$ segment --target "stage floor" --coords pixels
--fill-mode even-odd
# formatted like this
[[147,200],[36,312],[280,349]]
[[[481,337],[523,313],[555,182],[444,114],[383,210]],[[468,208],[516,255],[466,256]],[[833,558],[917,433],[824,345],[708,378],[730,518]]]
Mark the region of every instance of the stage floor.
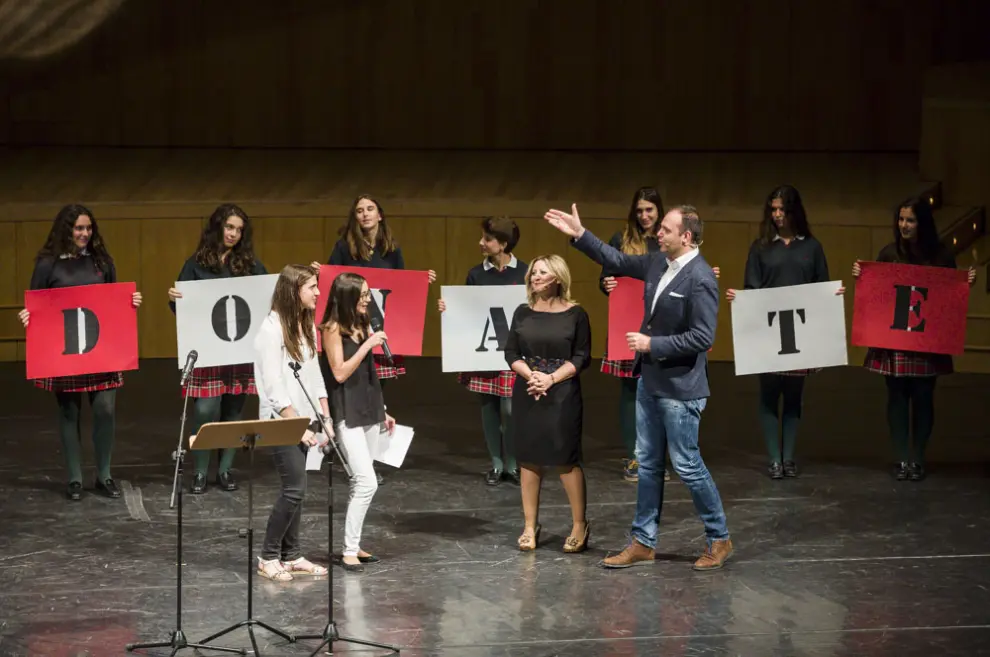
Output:
[[[940,382],[929,478],[921,483],[895,482],[889,474],[883,381],[855,367],[823,371],[809,380],[798,454],[803,473],[797,480],[769,481],[755,415],[756,381],[733,376],[731,363],[711,365],[713,392],[702,426],[702,451],[720,489],[736,551],[725,570],[699,575],[689,567],[703,546],[703,530],[683,485],[674,480],[668,488],[657,564],[608,573],[596,565],[606,552],[624,547],[636,489],[621,479],[621,451],[616,419],[617,383],[595,370],[584,377],[591,550],[578,556],[562,553],[570,516],[559,480],[546,483],[541,514],[544,541],[535,553],[521,554],[514,545],[523,524],[517,487],[488,488],[481,477],[487,466],[476,400],[440,370],[439,359],[411,360],[407,377],[386,389],[390,412],[418,433],[403,470],[382,468],[386,478],[367,517],[363,546],[384,559],[361,575],[333,570],[336,617],[342,634],[402,646],[402,655],[476,657],[704,656],[990,655],[990,376],[956,375]],[[39,656],[124,655],[127,642],[167,639],[175,623],[175,513],[168,508],[180,405],[174,361],[146,361],[119,392],[114,474],[126,495],[113,501],[92,493],[92,467],[85,469],[87,493],[80,504],[66,501],[52,397],[23,381],[23,364],[0,365],[5,400],[0,437],[0,655]],[[192,641],[246,618],[247,543],[237,532],[247,524],[247,490],[184,496],[183,626]],[[294,633],[320,632],[326,621],[327,579],[279,584],[255,578],[255,617]],[[326,478],[311,474],[303,524],[304,549],[315,560],[326,562]],[[268,455],[259,455],[255,492],[256,546],[278,488]],[[259,628],[262,655],[309,655],[317,642],[287,644]],[[337,476],[335,530],[340,543],[347,488]],[[250,648],[246,630],[239,630],[216,645]],[[338,643],[339,654],[375,655],[387,653]],[[246,483],[246,459],[240,454],[236,466],[241,484]],[[84,439],[85,463],[92,466],[92,446]]]

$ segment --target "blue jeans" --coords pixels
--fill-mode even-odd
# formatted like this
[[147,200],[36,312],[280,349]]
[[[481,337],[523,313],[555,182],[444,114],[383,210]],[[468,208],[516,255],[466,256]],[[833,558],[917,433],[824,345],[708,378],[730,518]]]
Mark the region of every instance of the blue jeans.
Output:
[[701,457],[698,442],[699,427],[701,414],[706,405],[706,399],[683,401],[656,397],[647,392],[641,379],[637,387],[636,410],[637,435],[636,456],[639,463],[639,476],[635,517],[632,525],[631,534],[636,541],[651,548],[656,548],[659,520],[663,502],[665,457],[669,449],[673,469],[689,490],[698,513],[704,525],[708,543],[729,538],[725,515],[717,488]]

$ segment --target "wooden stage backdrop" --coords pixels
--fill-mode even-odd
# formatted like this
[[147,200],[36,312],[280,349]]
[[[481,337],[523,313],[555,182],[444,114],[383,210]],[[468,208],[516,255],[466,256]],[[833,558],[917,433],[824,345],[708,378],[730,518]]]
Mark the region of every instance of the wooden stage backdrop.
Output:
[[[0,336],[21,334],[15,316],[32,271],[34,258],[60,205],[45,200],[55,189],[64,198],[90,204],[117,264],[120,280],[136,280],[146,299],[140,313],[140,353],[143,358],[176,357],[175,323],[166,303],[166,291],[197,243],[204,220],[220,201],[240,202],[254,221],[256,253],[272,272],[289,262],[326,261],[355,194],[365,190],[378,194],[410,268],[437,270],[439,283],[432,287],[424,350],[426,356],[440,355],[439,318],[433,306],[441,284],[462,284],[469,268],[481,261],[477,245],[480,217],[489,214],[509,214],[521,225],[522,237],[516,253],[525,260],[544,253],[564,254],[573,271],[576,296],[592,315],[595,356],[604,351],[607,301],[598,289],[599,268],[569,247],[565,239],[541,220],[546,208],[578,202],[588,228],[605,239],[621,227],[632,193],[638,185],[658,182],[667,204],[690,202],[698,206],[706,223],[703,251],[709,262],[722,268],[721,288],[741,287],[748,247],[755,235],[767,192],[782,181],[793,182],[804,194],[815,235],[823,242],[833,278],[849,281],[849,267],[856,258],[870,259],[891,239],[892,205],[917,188],[914,156],[874,155],[572,153],[145,151],[31,150],[6,154],[11,166],[0,169],[0,212],[0,290]],[[729,306],[723,302],[713,359],[732,359]],[[24,344],[0,343],[0,358],[21,359]],[[860,349],[850,349],[850,362],[857,363],[863,355]],[[847,313],[851,320],[852,296],[847,296]]]

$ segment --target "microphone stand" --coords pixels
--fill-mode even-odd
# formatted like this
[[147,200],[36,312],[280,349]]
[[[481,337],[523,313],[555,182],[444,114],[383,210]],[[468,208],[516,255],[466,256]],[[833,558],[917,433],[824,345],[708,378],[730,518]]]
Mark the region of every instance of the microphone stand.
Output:
[[345,454],[339,449],[333,433],[323,416],[320,409],[313,400],[302,381],[299,373],[301,368],[299,363],[293,362],[289,365],[321,425],[331,447],[331,451],[325,453],[328,463],[328,555],[330,559],[328,571],[328,620],[322,634],[303,634],[294,636],[296,640],[322,640],[319,645],[309,656],[314,657],[327,645],[332,655],[334,643],[341,642],[380,648],[399,655],[400,649],[395,646],[340,635],[334,617],[333,592],[333,543],[334,539],[333,524],[333,454],[337,455],[344,470],[349,479],[353,478],[353,473]]
[[[192,643],[188,641],[182,629],[182,519],[183,515],[182,498],[182,465],[186,452],[183,448],[187,410],[189,398],[188,394],[184,394],[183,408],[180,423],[180,429],[177,447],[172,456],[175,462],[172,493],[169,508],[177,508],[176,559],[176,625],[168,641],[145,643],[132,643],[125,646],[128,652],[139,649],[166,647],[172,648],[171,657],[175,656],[179,651],[187,648],[211,650],[246,655],[246,650]],[[185,379],[180,385],[184,389],[186,385]]]

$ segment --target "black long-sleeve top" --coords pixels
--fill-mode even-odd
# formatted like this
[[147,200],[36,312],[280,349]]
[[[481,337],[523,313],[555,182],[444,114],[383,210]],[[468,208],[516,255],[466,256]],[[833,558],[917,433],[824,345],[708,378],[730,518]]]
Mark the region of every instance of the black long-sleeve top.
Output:
[[44,256],[37,259],[30,283],[30,289],[35,290],[70,287],[86,285],[117,282],[115,266],[111,260],[106,271],[99,269],[92,255],[86,254],[76,257],[60,257]]
[[951,268],[957,268],[955,256],[942,244],[930,262],[920,257],[900,257],[897,251],[895,243],[890,243],[881,249],[877,257],[878,262],[910,264],[925,266],[933,266]]
[[[607,265],[603,266],[599,281],[599,288],[604,294],[608,295],[604,285],[604,278],[611,276],[617,276],[618,272],[612,271]],[[607,244],[615,249],[621,251],[622,244],[623,230],[620,230],[613,235]],[[647,250],[647,254],[652,254],[660,251],[660,246],[658,240],[652,237],[646,238]]]
[[352,257],[346,239],[340,239],[336,243],[332,251],[327,264],[340,266],[365,267],[388,269],[405,269],[404,260],[401,249],[397,247],[395,250],[383,256],[376,247],[372,248],[370,260],[363,260]]
[[781,238],[764,245],[758,238],[751,246],[746,266],[744,285],[744,289],[762,289],[823,282],[829,281],[827,261],[821,243],[813,237],[793,238],[788,245]]
[[[218,272],[204,267],[192,255],[184,264],[175,281],[186,281],[209,280],[234,277],[234,276],[226,262]],[[249,275],[266,275],[268,272],[262,263],[256,259]],[[169,306],[173,313],[175,313],[175,302],[170,301]]]

